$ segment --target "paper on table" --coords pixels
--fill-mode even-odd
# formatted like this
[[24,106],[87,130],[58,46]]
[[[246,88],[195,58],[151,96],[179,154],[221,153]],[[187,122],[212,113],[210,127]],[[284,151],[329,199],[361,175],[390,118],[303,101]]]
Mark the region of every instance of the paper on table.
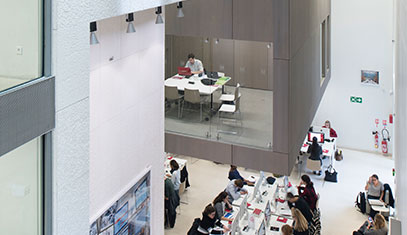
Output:
[[222,77],[220,78],[219,78],[215,84],[216,85],[222,85],[226,84],[226,82],[231,78],[229,77]]

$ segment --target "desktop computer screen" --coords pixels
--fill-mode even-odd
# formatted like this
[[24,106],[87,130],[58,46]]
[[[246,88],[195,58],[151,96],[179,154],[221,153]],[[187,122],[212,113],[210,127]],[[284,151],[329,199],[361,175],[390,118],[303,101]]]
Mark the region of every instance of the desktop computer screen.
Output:
[[267,201],[266,207],[264,211],[265,221],[267,225],[270,219],[270,217],[272,212],[271,211],[271,207],[269,201]]
[[312,142],[313,138],[316,137],[318,141],[318,143],[324,143],[325,137],[324,133],[316,132],[308,132],[308,142]]
[[257,230],[257,235],[266,235],[266,228],[265,221],[263,220],[260,226],[258,232]]

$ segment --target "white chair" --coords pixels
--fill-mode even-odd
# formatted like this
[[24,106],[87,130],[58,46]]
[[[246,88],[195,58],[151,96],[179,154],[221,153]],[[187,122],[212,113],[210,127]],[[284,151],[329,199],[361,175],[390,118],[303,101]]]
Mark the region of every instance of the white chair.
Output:
[[170,106],[172,102],[176,103],[178,106],[178,118],[180,118],[180,108],[182,104],[183,95],[179,95],[178,90],[176,86],[165,86],[165,95],[166,101]]
[[[227,118],[229,120],[231,119],[235,121],[236,124],[239,120],[240,122],[240,126],[242,126],[242,121],[240,107],[240,96],[234,96],[237,98],[234,100],[234,104],[222,104],[219,110],[218,111],[218,134],[221,133],[237,134],[237,131],[226,131],[220,130],[220,127],[222,123],[222,119],[226,119],[225,117],[221,117],[222,113],[225,113],[233,116],[234,118]],[[238,115],[238,119],[234,116]]]
[[[198,89],[191,89],[185,88],[184,93],[184,103],[197,104],[200,106],[200,121],[202,121],[203,104],[204,104],[205,99],[201,98],[200,94]],[[181,113],[181,117],[182,117],[185,104],[182,106]]]
[[311,170],[314,171],[320,171],[321,169],[321,161],[319,160],[313,160],[308,158],[307,160],[306,167]]
[[219,99],[221,100],[219,101],[226,102],[232,102],[236,100],[236,98],[241,96],[241,94],[239,92],[240,85],[241,84],[237,83],[234,94],[222,94]]

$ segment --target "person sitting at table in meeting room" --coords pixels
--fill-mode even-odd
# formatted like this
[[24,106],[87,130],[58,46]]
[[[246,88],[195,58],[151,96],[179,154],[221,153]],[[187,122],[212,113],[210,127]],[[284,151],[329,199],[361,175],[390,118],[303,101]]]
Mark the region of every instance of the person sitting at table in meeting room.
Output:
[[325,126],[324,124],[323,128],[328,128],[330,131],[330,137],[332,137],[337,138],[337,134],[335,130],[331,127],[331,124],[329,120],[326,120],[325,122]]
[[318,197],[316,193],[314,188],[313,183],[308,175],[302,175],[301,178],[300,186],[298,188],[298,192],[300,197],[304,199],[308,204],[311,210],[314,211],[316,208],[316,203],[318,199]]
[[250,180],[245,179],[242,177],[237,169],[237,166],[234,165],[230,165],[230,168],[228,178],[229,180],[240,179],[244,182],[243,183],[248,185],[253,187],[254,183],[249,181]]
[[376,199],[382,201],[383,201],[384,189],[383,183],[380,180],[379,182],[379,177],[375,174],[373,174],[373,175],[369,177],[369,179],[366,183],[365,190],[367,190],[367,199]]
[[288,194],[287,192],[287,198],[290,209],[294,207],[295,208],[299,209],[308,222],[310,223],[312,220],[313,215],[309,206],[308,207],[308,203],[302,198],[298,196],[294,196],[290,191]]
[[376,214],[373,222],[367,221],[360,227],[358,231],[354,231],[353,234],[354,235],[386,235],[388,234],[388,230],[386,222],[384,217],[380,214]]
[[294,222],[293,225],[293,235],[309,235],[308,223],[306,219],[303,215],[299,209],[295,208],[291,208],[291,211]]
[[231,221],[233,221],[233,219],[224,217],[226,209],[228,210],[232,210],[232,206],[229,201],[229,199],[228,192],[227,194],[224,190],[223,192],[219,193],[217,197],[214,199],[213,204],[214,207],[216,211],[216,218],[220,220]]
[[171,170],[170,173],[172,174],[167,174],[167,177],[171,177],[172,183],[173,181],[174,188],[178,196],[179,194],[179,190],[181,182],[181,174],[179,169],[179,165],[174,159],[170,161],[170,166]]
[[293,234],[293,230],[291,226],[287,224],[286,224],[284,225],[283,225],[281,229],[282,235],[291,235]]
[[201,61],[197,59],[195,59],[195,55],[192,53],[191,52],[188,56],[188,60],[185,66],[191,69],[191,73],[194,74],[200,74],[204,72],[204,70],[203,65]]
[[239,199],[241,195],[247,194],[248,192],[247,190],[243,188],[244,185],[242,180],[240,179],[234,179],[236,180],[231,180],[228,184],[225,190],[225,192],[227,192],[229,196],[229,202],[231,203],[235,200]]
[[[322,149],[320,145],[319,146],[317,137],[313,137],[312,142],[312,143],[308,148],[307,153],[310,153],[310,155],[309,159],[314,160],[319,160],[321,163],[321,167],[322,165],[322,161],[321,157],[322,153]],[[315,171],[313,172],[314,174],[321,175],[322,170],[321,172],[321,170],[317,172]]]
[[210,204],[205,207],[205,208],[202,214],[202,218],[199,226],[197,230],[197,231],[199,235],[206,234],[216,234],[212,232],[214,231],[215,226],[221,227],[224,233],[225,233],[231,230],[230,229],[222,224],[216,217],[216,211],[214,207]]

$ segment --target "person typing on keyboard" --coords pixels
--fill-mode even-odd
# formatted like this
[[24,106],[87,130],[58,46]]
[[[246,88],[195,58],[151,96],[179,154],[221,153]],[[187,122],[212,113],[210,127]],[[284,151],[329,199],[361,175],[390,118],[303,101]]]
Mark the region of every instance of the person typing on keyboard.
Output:
[[188,60],[185,66],[186,67],[190,68],[192,74],[200,74],[204,72],[204,70],[203,65],[201,61],[197,59],[195,59],[195,55],[192,53],[191,52],[188,56]]

